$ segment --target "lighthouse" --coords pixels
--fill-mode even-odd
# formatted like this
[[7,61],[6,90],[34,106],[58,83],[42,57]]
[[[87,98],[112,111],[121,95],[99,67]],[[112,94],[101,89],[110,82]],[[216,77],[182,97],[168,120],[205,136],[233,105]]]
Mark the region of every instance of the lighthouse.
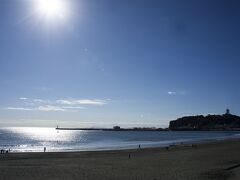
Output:
[[228,115],[230,114],[230,111],[227,107],[226,112],[225,114]]

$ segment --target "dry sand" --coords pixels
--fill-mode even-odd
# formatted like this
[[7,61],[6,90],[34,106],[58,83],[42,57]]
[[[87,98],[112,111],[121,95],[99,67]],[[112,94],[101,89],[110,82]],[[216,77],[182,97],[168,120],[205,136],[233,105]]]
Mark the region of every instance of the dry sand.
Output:
[[153,148],[137,150],[110,151],[88,152],[52,153],[24,153],[0,154],[0,180],[74,180],[103,180],[138,180],[181,179],[185,180],[200,179],[240,179],[240,151],[240,140],[224,140],[199,144],[194,147],[182,145],[174,146],[170,147],[168,151],[166,148]]

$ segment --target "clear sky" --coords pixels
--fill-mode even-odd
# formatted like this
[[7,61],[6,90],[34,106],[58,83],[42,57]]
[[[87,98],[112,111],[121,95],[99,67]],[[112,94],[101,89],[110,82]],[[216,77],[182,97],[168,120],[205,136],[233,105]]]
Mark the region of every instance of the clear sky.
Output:
[[113,125],[130,126],[168,126],[169,121],[185,115],[208,114],[223,114],[226,108],[230,108],[233,114],[240,114],[240,17],[240,5],[238,0],[105,0],[40,0],[1,0],[0,5],[0,126],[48,126],[89,127],[109,127]]

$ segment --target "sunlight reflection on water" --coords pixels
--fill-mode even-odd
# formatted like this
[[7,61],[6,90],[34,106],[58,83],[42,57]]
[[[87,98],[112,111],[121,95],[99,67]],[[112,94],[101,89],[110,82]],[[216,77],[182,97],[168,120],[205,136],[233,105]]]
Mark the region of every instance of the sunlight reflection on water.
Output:
[[27,152],[28,151],[42,151],[43,147],[47,146],[49,150],[57,149],[61,149],[64,146],[70,146],[73,144],[85,143],[85,137],[88,132],[86,131],[59,131],[54,128],[50,128],[22,127],[18,127],[14,128],[5,128],[8,130],[8,134],[13,137],[17,137],[21,140],[20,144],[19,146],[18,144],[16,149],[25,148]]
[[[16,133],[27,138],[29,138],[33,140],[44,141],[74,141],[76,136],[76,134],[72,131],[62,131],[60,132],[56,130],[53,128],[44,128],[26,127],[22,127],[20,128],[10,128],[10,130],[12,133]],[[79,135],[78,137],[80,137]]]
[[42,152],[45,146],[47,149],[47,151],[78,151],[95,150],[118,149],[129,149],[138,147],[139,143],[143,147],[149,147],[164,146],[176,143],[187,143],[195,141],[210,140],[229,138],[233,137],[237,138],[236,134],[239,134],[239,132],[233,132],[219,131],[211,132],[207,131],[203,132],[191,132],[183,131],[179,132],[173,131],[155,131],[151,132],[131,131],[98,131],[76,130],[57,130],[54,128],[24,127],[18,127],[14,128],[13,127],[9,128],[0,128],[0,148],[6,149],[11,148],[12,151],[19,152]]

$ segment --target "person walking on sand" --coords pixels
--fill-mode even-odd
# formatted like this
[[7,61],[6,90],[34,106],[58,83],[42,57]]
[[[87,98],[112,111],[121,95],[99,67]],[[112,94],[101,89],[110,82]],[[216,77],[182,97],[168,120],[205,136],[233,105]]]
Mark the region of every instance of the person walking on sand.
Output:
[[139,146],[139,149],[141,149],[141,145],[139,144],[138,148]]
[[46,147],[44,147],[44,152],[46,152]]

